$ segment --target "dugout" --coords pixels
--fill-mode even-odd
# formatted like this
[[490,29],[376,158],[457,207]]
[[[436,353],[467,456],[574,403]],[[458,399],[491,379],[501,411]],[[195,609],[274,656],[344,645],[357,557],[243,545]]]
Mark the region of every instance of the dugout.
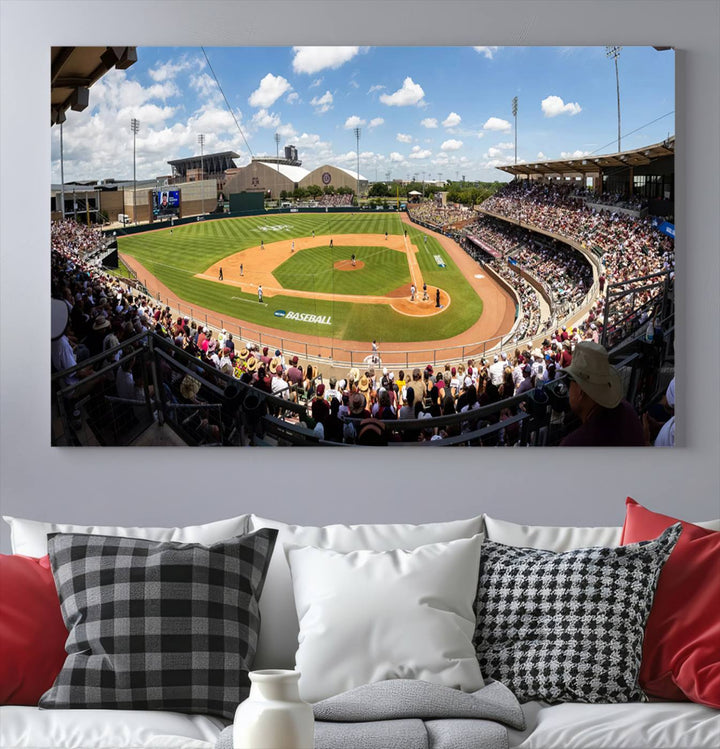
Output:
[[231,214],[240,213],[248,213],[246,212],[261,213],[264,211],[264,197],[263,193],[255,192],[242,192],[229,194],[229,205]]

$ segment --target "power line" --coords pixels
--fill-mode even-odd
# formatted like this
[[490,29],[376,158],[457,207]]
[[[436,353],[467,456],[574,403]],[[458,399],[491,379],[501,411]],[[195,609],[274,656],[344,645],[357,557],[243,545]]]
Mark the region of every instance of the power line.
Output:
[[236,125],[251,156],[254,157],[254,153],[252,151],[238,122],[234,112],[227,99],[220,83],[214,71],[206,53],[204,47],[200,47],[203,53],[216,83],[228,109]]
[[[660,116],[649,122],[645,123],[637,128],[627,133],[623,134],[623,137],[626,137],[639,131],[655,123],[662,119],[675,113],[675,110],[672,111]],[[599,151],[608,147],[615,143],[615,139],[607,144],[601,146],[588,154],[586,155],[590,156],[595,154]]]

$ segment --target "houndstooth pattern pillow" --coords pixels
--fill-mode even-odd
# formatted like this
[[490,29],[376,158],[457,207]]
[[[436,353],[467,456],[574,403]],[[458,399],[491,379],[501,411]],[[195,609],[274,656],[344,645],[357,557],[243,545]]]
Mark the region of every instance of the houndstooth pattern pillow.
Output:
[[256,650],[260,621],[258,602],[278,531],[265,529],[208,546],[93,535],[55,534],[48,536],[48,549],[66,627],[69,631],[66,661],[53,686],[40,698],[40,708],[104,708],[172,711],[218,715],[232,720],[236,707],[249,693],[248,675]]
[[651,609],[658,577],[681,532],[681,524],[675,524],[656,539],[614,548],[593,547],[560,553],[485,542],[482,549],[477,601],[476,651],[483,675],[501,681],[512,690],[521,702],[535,700],[550,702],[624,702],[646,699],[637,682],[641,660],[644,629]]

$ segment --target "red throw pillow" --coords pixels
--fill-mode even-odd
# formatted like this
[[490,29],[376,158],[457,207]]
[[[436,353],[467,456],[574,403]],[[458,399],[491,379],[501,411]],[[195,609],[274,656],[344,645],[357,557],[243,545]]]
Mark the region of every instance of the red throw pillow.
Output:
[[0,704],[36,705],[41,695],[51,687],[66,658],[64,647],[68,634],[62,619],[59,601],[48,555],[40,559],[18,555],[0,555]]
[[660,574],[653,605],[646,627],[639,681],[641,686],[649,695],[669,700],[688,700],[720,709],[720,601],[717,584],[720,573],[720,533],[650,511],[628,497],[626,501],[626,516],[621,539],[621,545],[655,538],[666,528],[678,522],[682,522],[683,530],[678,542]]

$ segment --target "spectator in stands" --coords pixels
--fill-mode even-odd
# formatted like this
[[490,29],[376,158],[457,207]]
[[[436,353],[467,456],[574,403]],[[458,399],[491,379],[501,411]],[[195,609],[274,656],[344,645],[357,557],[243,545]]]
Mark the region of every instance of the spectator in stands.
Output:
[[341,443],[343,440],[343,422],[339,416],[340,406],[340,400],[336,397],[332,397],[330,401],[330,412],[324,423],[324,431],[325,439],[329,441]]
[[630,404],[623,399],[621,377],[610,364],[607,351],[601,346],[584,340],[575,347],[572,364],[564,371],[570,380],[569,399],[571,410],[581,419],[581,425],[561,441],[561,446],[637,446],[645,444],[641,421]]
[[314,420],[324,425],[330,414],[330,407],[328,402],[325,398],[325,385],[321,383],[317,385],[316,394],[311,403],[311,415]]

